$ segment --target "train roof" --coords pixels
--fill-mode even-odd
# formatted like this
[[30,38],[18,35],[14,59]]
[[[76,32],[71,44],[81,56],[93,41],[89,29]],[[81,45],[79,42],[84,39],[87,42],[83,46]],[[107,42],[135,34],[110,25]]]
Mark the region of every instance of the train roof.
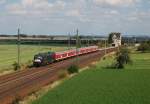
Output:
[[[56,54],[68,52],[72,51],[76,51],[76,48],[72,49],[59,52],[55,52]],[[99,46],[91,46],[87,47],[82,47],[78,49],[82,49],[93,48],[97,48]]]

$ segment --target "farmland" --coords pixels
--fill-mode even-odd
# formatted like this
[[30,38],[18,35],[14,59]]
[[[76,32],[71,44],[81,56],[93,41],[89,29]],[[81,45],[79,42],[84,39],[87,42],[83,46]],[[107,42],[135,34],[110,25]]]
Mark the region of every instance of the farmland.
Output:
[[[48,46],[50,45],[40,45],[42,46],[36,45],[21,45],[21,49],[20,58],[22,64],[25,63],[27,63],[29,60],[32,61],[33,57],[36,53],[42,52],[53,51],[60,51],[68,49],[66,46],[62,45],[63,46],[54,45]],[[0,45],[0,71],[2,70],[6,70],[11,69],[12,65],[16,60],[17,62],[17,45]]]
[[57,87],[51,90],[46,94],[39,99],[33,102],[32,104],[149,104],[150,102],[150,93],[149,95],[150,89],[150,70],[147,69],[150,69],[150,53],[135,53],[131,55],[133,60],[133,61],[132,65],[127,65],[124,70],[119,70],[105,69],[104,67],[112,63],[113,61],[111,57],[110,57],[105,60],[101,60],[96,66],[97,67],[92,67],[88,70],[84,71],[81,73],[70,79],[65,81],[64,83]]

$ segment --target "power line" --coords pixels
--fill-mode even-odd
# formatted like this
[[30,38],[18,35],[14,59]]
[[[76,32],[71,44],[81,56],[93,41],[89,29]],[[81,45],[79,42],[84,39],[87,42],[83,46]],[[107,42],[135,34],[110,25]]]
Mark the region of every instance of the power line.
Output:
[[71,49],[71,36],[69,32],[68,37],[68,48]]

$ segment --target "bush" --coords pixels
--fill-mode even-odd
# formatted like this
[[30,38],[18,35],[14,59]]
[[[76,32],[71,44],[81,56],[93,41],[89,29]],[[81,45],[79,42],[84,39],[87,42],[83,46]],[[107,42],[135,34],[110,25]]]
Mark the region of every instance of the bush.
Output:
[[103,59],[104,60],[107,58],[104,56]]
[[79,69],[80,68],[76,65],[71,65],[67,70],[69,74],[78,73]]
[[150,51],[150,44],[146,42],[145,43],[141,43],[141,44],[138,48],[137,50],[143,52]]
[[16,62],[14,62],[13,67],[14,70],[16,71],[20,69],[22,67]]
[[129,54],[130,53],[128,49],[125,47],[124,47],[120,49],[121,50],[117,52],[115,60],[117,62],[112,66],[118,69],[123,69],[125,64],[131,63],[132,62]]

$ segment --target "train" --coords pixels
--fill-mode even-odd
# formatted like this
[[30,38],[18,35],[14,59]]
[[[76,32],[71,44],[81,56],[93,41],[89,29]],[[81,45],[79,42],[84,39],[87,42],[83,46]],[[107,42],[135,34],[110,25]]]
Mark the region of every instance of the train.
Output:
[[[33,62],[33,66],[38,67],[47,65],[53,63],[57,61],[63,60],[68,58],[78,56],[76,55],[81,55],[90,53],[95,52],[99,50],[98,46],[88,46],[90,47],[85,47],[74,49],[72,49],[60,52],[51,52],[51,51],[43,53],[39,53],[34,56]],[[114,47],[110,47],[112,48],[106,48],[106,52],[108,52],[106,53],[110,52],[114,50]],[[105,49],[100,49],[103,51],[105,50]]]

